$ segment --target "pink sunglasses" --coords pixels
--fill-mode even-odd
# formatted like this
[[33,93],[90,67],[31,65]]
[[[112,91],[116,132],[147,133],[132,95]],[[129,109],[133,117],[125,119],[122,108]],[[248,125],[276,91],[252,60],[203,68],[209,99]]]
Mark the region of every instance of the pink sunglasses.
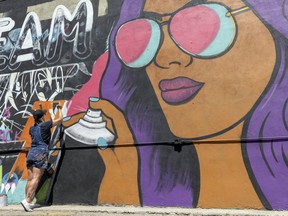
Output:
[[[215,58],[227,52],[235,40],[237,32],[237,27],[234,15],[251,10],[247,7],[243,7],[232,11],[222,4],[214,3],[208,3],[184,8],[174,13],[168,22],[168,30],[172,39],[177,46],[186,53],[197,58]],[[120,60],[129,67],[136,68],[144,67],[151,63],[151,62],[156,55],[161,43],[161,39],[163,35],[160,24],[152,19],[141,18],[132,20],[120,26],[116,34],[115,43],[116,52]]]

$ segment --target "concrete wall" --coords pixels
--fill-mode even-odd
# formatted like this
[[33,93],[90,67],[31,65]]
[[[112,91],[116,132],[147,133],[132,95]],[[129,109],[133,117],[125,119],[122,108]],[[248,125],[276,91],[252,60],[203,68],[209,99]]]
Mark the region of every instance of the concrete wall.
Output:
[[288,24],[286,15],[288,3],[278,0],[213,0],[145,0],[36,0],[7,0],[0,2],[0,107],[1,193],[8,193],[8,203],[19,203],[24,197],[25,185],[28,177],[25,161],[31,142],[28,129],[33,125],[32,110],[40,108],[50,110],[52,114],[46,118],[57,118],[57,103],[63,104],[66,117],[62,125],[54,128],[50,146],[51,152],[49,162],[51,166],[43,178],[36,196],[37,202],[49,202],[55,204],[126,204],[145,206],[170,206],[212,208],[288,209],[288,144],[287,140],[288,128],[287,96],[288,88],[287,68]]

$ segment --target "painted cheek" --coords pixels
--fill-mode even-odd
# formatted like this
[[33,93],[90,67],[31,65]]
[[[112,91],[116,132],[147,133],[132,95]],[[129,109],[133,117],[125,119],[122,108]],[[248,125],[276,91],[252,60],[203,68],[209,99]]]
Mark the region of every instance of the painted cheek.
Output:
[[172,19],[170,25],[170,31],[172,35],[173,40],[185,51],[193,55],[197,55],[206,49],[213,41],[217,35],[220,25],[220,21],[218,16],[216,12],[212,9],[208,7],[204,6],[195,6],[190,8],[185,9],[175,15]]

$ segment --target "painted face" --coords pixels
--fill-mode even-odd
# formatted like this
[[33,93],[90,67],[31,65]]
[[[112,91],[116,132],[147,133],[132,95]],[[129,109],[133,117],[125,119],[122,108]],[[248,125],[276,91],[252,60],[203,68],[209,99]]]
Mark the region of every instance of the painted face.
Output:
[[[201,4],[186,0],[166,0],[164,5],[162,0],[147,0],[144,9],[145,18],[131,21],[120,28],[116,37],[116,48],[118,55],[128,67],[145,67],[149,78],[168,122],[170,129],[176,136],[186,138],[202,138],[212,136],[225,131],[232,126],[240,122],[251,109],[264,90],[270,80],[276,59],[275,46],[270,32],[251,10],[241,1],[220,0],[206,1]],[[122,46],[121,42],[129,31],[132,46]]]

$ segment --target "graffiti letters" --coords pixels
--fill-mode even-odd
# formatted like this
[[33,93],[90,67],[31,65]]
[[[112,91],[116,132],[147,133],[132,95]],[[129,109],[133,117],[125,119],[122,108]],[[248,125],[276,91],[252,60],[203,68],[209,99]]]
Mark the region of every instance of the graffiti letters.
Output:
[[[0,19],[0,71],[7,69],[14,71],[20,67],[22,63],[28,61],[37,66],[45,64],[51,65],[57,63],[60,59],[64,52],[63,44],[66,43],[65,51],[73,52],[74,57],[81,59],[85,59],[91,54],[91,33],[93,22],[93,9],[91,2],[88,0],[81,0],[76,7],[72,15],[64,5],[59,5],[54,11],[51,22],[50,29],[43,31],[38,15],[34,12],[28,13],[24,21],[21,29],[13,29],[15,22],[10,18],[4,18]],[[3,32],[8,32],[8,36],[6,37],[1,36]]]

